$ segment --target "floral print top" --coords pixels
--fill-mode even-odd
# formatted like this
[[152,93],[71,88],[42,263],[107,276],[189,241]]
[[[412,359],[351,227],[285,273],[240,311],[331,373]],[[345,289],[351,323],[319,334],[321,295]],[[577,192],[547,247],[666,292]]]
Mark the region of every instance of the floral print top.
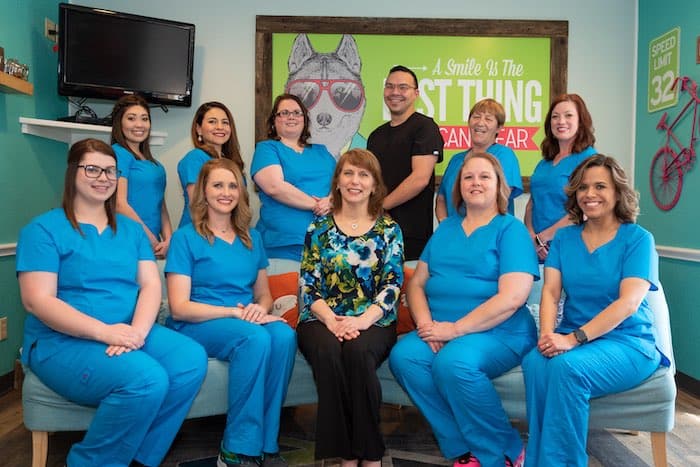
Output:
[[396,321],[400,289],[403,283],[403,238],[400,226],[387,215],[380,216],[370,230],[358,236],[350,236],[341,231],[336,225],[332,215],[316,218],[308,227],[301,261],[300,282],[301,306],[299,323],[317,319],[309,307],[319,299],[324,300],[336,315],[359,316],[371,305],[376,303],[385,313],[375,324],[384,328]]

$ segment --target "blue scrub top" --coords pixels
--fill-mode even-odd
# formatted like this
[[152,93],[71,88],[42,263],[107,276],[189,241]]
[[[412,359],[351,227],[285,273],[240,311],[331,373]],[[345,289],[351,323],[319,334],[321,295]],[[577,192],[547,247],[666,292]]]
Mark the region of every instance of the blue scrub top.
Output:
[[[116,233],[109,226],[101,233],[91,224],[79,224],[83,235],[71,226],[62,208],[57,208],[37,217],[21,230],[17,247],[16,272],[49,272],[57,274],[57,297],[81,312],[108,324],[131,323],[140,287],[137,281],[138,261],[156,259],[141,224],[121,215],[116,216]],[[28,314],[25,322],[23,347],[28,350],[23,353],[23,359],[28,358],[30,348],[38,342],[32,358],[45,359],[61,349],[61,343],[69,337],[50,328],[32,314]]]
[[[560,270],[563,290],[566,294],[563,318],[556,332],[568,333],[582,326],[619,298],[620,283],[623,279],[633,277],[647,280],[650,284],[650,290],[658,290],[658,257],[652,235],[637,224],[629,223],[620,225],[616,235],[612,240],[589,253],[582,237],[583,225],[573,225],[557,230],[544,266]],[[636,312],[602,337],[623,342],[650,357],[656,356],[653,314],[645,298]]]
[[[259,233],[253,229],[250,230],[252,249],[248,249],[237,236],[232,245],[215,236],[213,244],[196,232],[193,225],[190,224],[179,229],[173,234],[168,251],[165,272],[189,276],[191,280],[190,301],[218,306],[235,307],[240,303],[245,305],[254,302],[253,288],[260,270],[267,268],[268,262]],[[173,325],[177,330],[184,322],[172,320]]]
[[580,163],[597,152],[593,147],[589,147],[578,153],[573,153],[562,159],[555,165],[550,161],[542,159],[537,165],[530,180],[530,188],[532,204],[532,220],[534,231],[538,233],[554,224],[566,215],[565,203],[567,199],[564,188],[568,183],[569,176]]
[[196,148],[191,150],[178,162],[177,169],[178,175],[183,192],[184,200],[184,204],[179,228],[192,223],[189,209],[190,205],[189,196],[186,187],[191,184],[196,184],[200,172],[203,165],[212,158],[211,156],[201,149]]
[[[487,152],[498,159],[503,169],[506,181],[511,189],[508,206],[508,212],[514,215],[514,199],[523,193],[522,179],[518,159],[514,152],[509,147],[495,143],[488,148]],[[445,198],[447,209],[447,216],[458,214],[452,201],[452,195],[455,184],[459,176],[459,171],[467,154],[472,149],[453,155],[445,170],[437,195],[441,195]],[[464,215],[463,211],[460,215]]]
[[156,237],[160,235],[162,227],[161,222],[162,207],[166,185],[166,172],[163,166],[158,162],[153,162],[136,158],[132,152],[117,143],[112,145],[117,157],[117,166],[121,173],[121,177],[127,179],[128,183],[127,201],[145,224]]
[[[467,236],[461,224],[463,218],[456,216],[448,217],[440,224],[423,251],[420,260],[428,264],[429,277],[424,287],[433,320],[454,322],[471,312],[475,308],[488,300],[498,292],[498,281],[501,275],[513,272],[525,272],[539,280],[538,261],[526,228],[522,222],[509,214],[495,216],[488,224],[477,229]],[[531,336],[534,340],[536,331],[534,321],[524,303],[511,317],[487,332],[507,336],[515,334]],[[506,342],[532,345],[531,339],[510,339],[505,338]],[[512,348],[518,352],[525,352],[528,348]]]
[[[257,143],[251,166],[251,177],[264,168],[273,165],[280,165],[285,181],[310,196],[323,197],[329,194],[336,161],[324,145],[315,144],[305,147],[302,153],[298,153],[278,140],[267,140]],[[284,258],[300,261],[306,230],[314,218],[313,212],[292,207],[280,202],[269,196],[261,189],[259,195],[261,203],[259,220],[255,228],[261,233],[265,247],[269,257]]]

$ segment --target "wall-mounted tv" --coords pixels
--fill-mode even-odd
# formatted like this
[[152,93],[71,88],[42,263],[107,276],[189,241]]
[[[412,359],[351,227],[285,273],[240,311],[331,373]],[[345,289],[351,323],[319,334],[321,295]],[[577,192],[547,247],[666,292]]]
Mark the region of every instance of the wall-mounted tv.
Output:
[[153,104],[185,106],[191,105],[193,63],[194,55],[195,26],[191,24],[70,4],[60,3],[59,8],[59,24],[58,91],[60,95],[90,98],[117,99],[124,94],[139,93]]

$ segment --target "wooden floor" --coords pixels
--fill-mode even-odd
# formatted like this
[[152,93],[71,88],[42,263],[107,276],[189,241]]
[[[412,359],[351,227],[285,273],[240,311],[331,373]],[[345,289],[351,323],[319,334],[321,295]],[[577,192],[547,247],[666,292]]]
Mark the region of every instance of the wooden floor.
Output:
[[[667,438],[669,462],[671,466],[700,466],[700,399],[680,390],[677,399],[676,426]],[[31,465],[31,433],[23,426],[20,391],[14,390],[0,397],[0,465],[8,467],[27,467]],[[83,437],[81,432],[61,433],[50,437],[48,467],[63,466],[70,445]],[[643,433],[631,439],[621,441],[638,456],[645,460],[649,459],[648,464],[651,465],[648,433]],[[180,455],[175,451],[179,449],[174,447],[163,466],[174,466]],[[588,467],[606,466],[610,464],[593,459]],[[309,415],[302,410],[297,414],[293,414],[297,422]],[[310,422],[301,420],[302,425]],[[219,421],[214,420],[212,424],[216,425]],[[217,431],[221,428],[209,427]],[[188,446],[182,446],[184,450]]]

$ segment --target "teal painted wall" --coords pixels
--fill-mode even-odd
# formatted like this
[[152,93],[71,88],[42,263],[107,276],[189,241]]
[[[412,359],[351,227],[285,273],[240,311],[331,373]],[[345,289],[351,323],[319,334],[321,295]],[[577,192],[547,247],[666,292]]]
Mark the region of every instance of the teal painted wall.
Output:
[[[700,197],[700,170],[696,166],[684,176],[681,196],[677,205],[671,211],[661,211],[652,201],[649,185],[649,172],[652,159],[658,149],[665,143],[664,133],[655,128],[665,110],[673,119],[686,101],[681,101],[675,107],[652,113],[647,112],[649,64],[649,41],[676,27],[680,27],[680,76],[688,76],[700,83],[700,65],[696,64],[696,41],[700,31],[697,26],[700,15],[700,4],[695,0],[677,0],[673,2],[659,2],[651,0],[639,0],[638,67],[635,160],[635,177],[641,197],[642,214],[638,220],[655,235],[656,245],[695,249],[700,249],[700,217],[698,213],[698,201]],[[681,260],[661,259],[661,279],[664,285],[671,313],[671,323],[678,370],[696,379],[700,379],[700,362],[698,358],[697,342],[700,337],[700,318],[697,292],[700,279],[700,264]],[[686,145],[689,140],[688,124],[684,130],[682,125],[679,131]],[[622,111],[619,118],[625,118]]]
[[[34,216],[60,203],[67,144],[21,134],[19,120],[20,116],[52,119],[65,114],[67,110],[67,101],[56,94],[56,75],[57,55],[52,50],[52,43],[43,37],[45,16],[56,22],[58,18],[58,0],[6,0],[0,3],[0,45],[4,48],[6,57],[15,58],[30,66],[30,80],[34,86],[33,96],[0,92],[0,202],[2,217],[0,224],[0,244],[16,242],[18,230]],[[15,275],[15,256],[0,257],[0,317],[8,317],[8,339],[0,342],[0,376],[11,372],[21,344],[23,323],[25,314],[21,305]]]

